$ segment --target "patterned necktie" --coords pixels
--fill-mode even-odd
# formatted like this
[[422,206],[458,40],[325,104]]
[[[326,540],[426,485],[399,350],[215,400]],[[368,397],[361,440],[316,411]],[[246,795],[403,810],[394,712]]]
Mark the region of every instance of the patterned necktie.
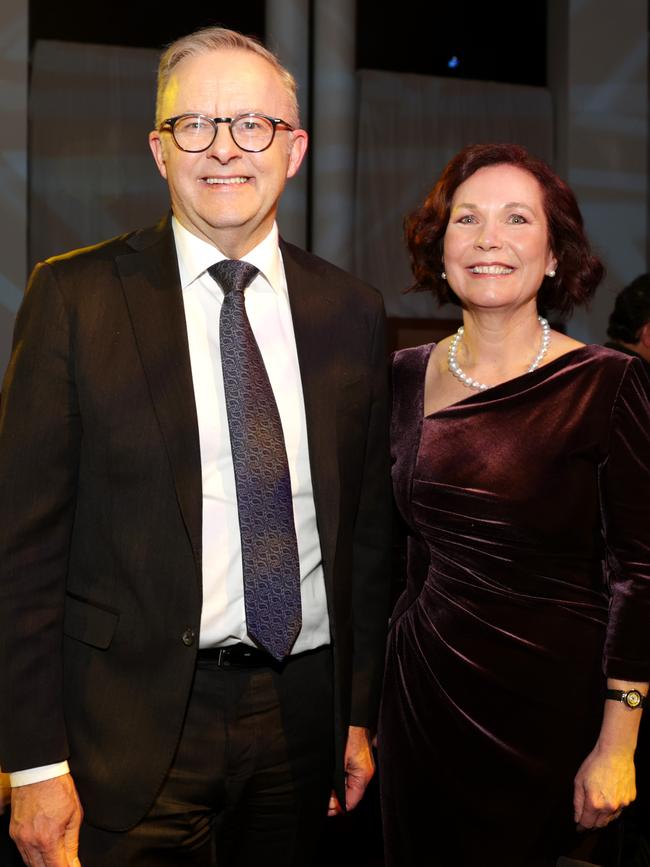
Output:
[[208,268],[211,277],[223,288],[224,297],[220,318],[220,346],[227,413],[236,485],[241,541],[246,622],[249,636],[279,661],[289,653],[301,628],[300,570],[288,463],[279,413],[265,366],[245,309],[244,291],[259,272],[255,266],[239,260],[224,260]]

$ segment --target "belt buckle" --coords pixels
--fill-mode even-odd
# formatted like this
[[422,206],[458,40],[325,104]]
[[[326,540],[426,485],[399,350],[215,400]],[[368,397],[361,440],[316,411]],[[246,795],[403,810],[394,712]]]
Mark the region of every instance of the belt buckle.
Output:
[[219,647],[216,662],[218,667],[229,667],[231,664],[229,657],[229,649],[226,645],[226,647]]

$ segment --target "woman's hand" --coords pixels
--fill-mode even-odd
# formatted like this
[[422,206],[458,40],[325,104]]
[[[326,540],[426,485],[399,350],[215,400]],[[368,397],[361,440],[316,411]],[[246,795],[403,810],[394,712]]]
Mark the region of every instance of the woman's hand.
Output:
[[580,767],[574,782],[574,818],[580,830],[605,827],[608,823],[619,816],[623,808],[630,804],[636,797],[634,754],[629,748],[617,750],[600,746],[599,742]]
[[[580,767],[574,781],[574,817],[579,829],[601,828],[620,815],[622,809],[634,800],[636,796],[634,757],[642,709],[627,707],[622,701],[607,699],[604,704],[604,712],[599,736],[595,747]],[[649,684],[608,678],[607,689],[625,692],[634,689],[647,696]]]

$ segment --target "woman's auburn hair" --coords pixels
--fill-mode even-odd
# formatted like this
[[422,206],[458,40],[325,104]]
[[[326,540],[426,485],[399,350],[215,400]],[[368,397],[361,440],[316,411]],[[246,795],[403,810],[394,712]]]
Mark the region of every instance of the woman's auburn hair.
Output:
[[478,170],[487,166],[511,165],[530,173],[540,185],[549,234],[549,244],[557,263],[555,278],[545,277],[538,292],[538,308],[543,311],[556,311],[564,316],[569,315],[575,306],[586,305],[604,276],[604,265],[593,253],[584,230],[583,218],[572,190],[544,161],[531,155],[524,147],[514,144],[486,144],[467,145],[447,165],[422,206],[405,219],[405,233],[415,281],[412,291],[432,290],[440,304],[450,301],[460,305],[459,299],[443,277],[443,241],[449,220],[452,199],[458,187]]

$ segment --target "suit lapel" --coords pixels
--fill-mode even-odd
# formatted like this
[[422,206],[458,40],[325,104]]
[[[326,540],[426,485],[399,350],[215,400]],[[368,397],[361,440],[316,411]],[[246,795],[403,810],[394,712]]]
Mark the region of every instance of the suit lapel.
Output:
[[184,310],[175,248],[170,220],[165,220],[155,229],[139,233],[130,240],[133,252],[117,258],[117,267],[121,278],[135,336],[156,414],[161,428],[183,518],[194,552],[199,579],[201,575],[202,523],[202,481],[199,436]]
[[[201,575],[202,493],[200,446],[184,310],[171,223],[167,219],[155,229],[139,233],[130,240],[133,252],[117,258],[117,266],[122,282],[135,336],[154,406],[164,439],[182,515],[194,551],[199,576]],[[331,382],[328,377],[331,336],[322,325],[330,319],[331,305],[327,285],[314,270],[296,257],[291,246],[280,242],[288,288],[305,404],[312,483],[323,558],[328,566],[333,563],[338,529],[340,484],[338,466],[336,423]],[[325,568],[326,577],[331,575],[331,568]]]
[[323,325],[331,316],[331,303],[326,285],[316,273],[296,258],[290,245],[281,241],[280,245],[287,282],[304,397],[311,473],[322,554],[326,565],[325,573],[329,583],[334,556],[338,529],[340,484],[338,466],[336,424],[332,386],[328,376],[331,335],[326,334]]

